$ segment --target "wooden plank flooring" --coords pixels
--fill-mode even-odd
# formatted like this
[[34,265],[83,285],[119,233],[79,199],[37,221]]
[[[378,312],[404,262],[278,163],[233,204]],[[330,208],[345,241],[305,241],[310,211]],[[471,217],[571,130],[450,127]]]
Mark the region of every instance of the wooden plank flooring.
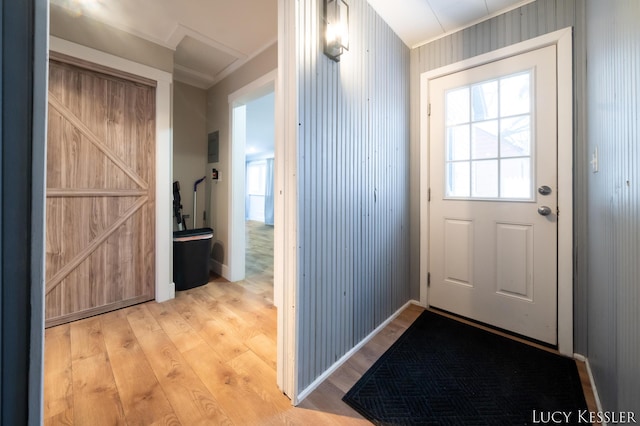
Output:
[[[218,277],[205,286],[178,293],[175,299],[161,304],[149,302],[68,324],[47,329],[45,333],[45,425],[55,425],[356,425],[371,424],[341,401],[342,396],[423,311],[420,307],[410,306],[334,373],[296,408],[276,387],[276,313],[272,298],[272,271],[268,267],[248,269],[247,280],[232,284]],[[263,238],[269,227],[257,230]],[[273,251],[268,248],[264,257]]]
[[[179,425],[350,424],[350,420],[367,424],[360,416],[334,397],[311,397],[299,407],[292,407],[289,400],[276,387],[275,352],[276,312],[271,302],[239,283],[229,283],[220,278],[204,286],[178,293],[176,299],[160,304],[151,302],[45,330],[45,424],[101,425],[105,424],[152,425]],[[324,404],[341,404],[336,413],[317,411],[314,400]]]

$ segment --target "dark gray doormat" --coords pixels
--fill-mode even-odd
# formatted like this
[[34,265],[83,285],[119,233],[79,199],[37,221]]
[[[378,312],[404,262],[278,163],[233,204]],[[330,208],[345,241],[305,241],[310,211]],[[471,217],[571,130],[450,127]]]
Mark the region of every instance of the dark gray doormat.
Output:
[[342,399],[374,424],[381,425],[526,425],[541,423],[551,415],[560,420],[560,415],[569,415],[569,421],[561,424],[585,424],[579,415],[586,416],[587,407],[575,361],[459,322],[431,312],[425,311],[364,375]]

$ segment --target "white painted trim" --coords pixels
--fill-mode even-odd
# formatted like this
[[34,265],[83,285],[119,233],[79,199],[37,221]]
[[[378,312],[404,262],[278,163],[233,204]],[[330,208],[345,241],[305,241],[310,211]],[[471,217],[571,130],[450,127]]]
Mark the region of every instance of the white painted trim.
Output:
[[172,78],[171,73],[138,63],[113,55],[75,43],[54,36],[50,36],[50,50],[69,55],[81,59],[118,70],[127,72],[159,82],[172,83]]
[[293,405],[298,405],[298,302],[297,281],[298,268],[297,225],[298,199],[297,182],[298,102],[297,31],[299,27],[298,18],[298,1],[278,0],[278,72],[276,84],[276,111],[275,166],[274,175],[275,181],[274,196],[275,221],[274,232],[274,283],[279,283],[278,287],[274,288],[274,302],[277,307],[278,334],[277,339],[277,383],[284,393],[290,397]]
[[419,240],[420,242],[420,273],[419,277],[420,297],[420,302],[423,306],[428,307],[428,284],[427,279],[429,271],[429,240],[430,236],[429,223],[429,200],[428,196],[430,184],[429,155],[429,118],[427,113],[429,104],[428,100],[429,98],[428,93],[429,77],[427,72],[420,76],[420,107],[419,112],[420,122],[419,143],[420,179],[419,190],[420,196],[419,200],[420,232]]
[[[597,411],[600,412],[604,412],[601,402],[592,371],[589,360],[586,357],[584,361],[585,362],[587,370],[588,375],[594,396],[594,398],[596,403]],[[606,426],[606,423],[603,423],[603,426]]]
[[276,68],[250,83],[228,95],[228,99],[229,103],[243,104],[262,96],[274,90],[276,78],[278,74]]
[[420,77],[425,76],[430,80],[467,69],[476,67],[520,54],[552,45],[556,45],[567,36],[571,39],[572,35],[572,27],[559,30],[511,45],[489,52],[432,70],[422,73]]
[[242,103],[237,103],[229,101],[229,121],[230,137],[228,153],[229,174],[230,178],[228,197],[228,235],[229,253],[228,257],[229,275],[227,279],[232,282],[242,281],[245,277],[245,257],[246,252],[245,223],[245,170],[246,122],[246,105]]
[[50,41],[50,50],[150,79],[157,82],[156,95],[156,187],[155,260],[156,264],[155,285],[155,295],[156,301],[161,302],[175,297],[175,286],[172,280],[173,266],[172,227],[172,142],[172,75],[166,72],[81,45],[51,36]]
[[178,23],[164,44],[166,46],[175,51],[181,42],[187,36],[236,58],[243,59],[247,57],[247,55],[238,50],[217,41],[180,23]]
[[210,270],[218,274],[224,278],[230,281],[229,278],[229,270],[228,266],[214,259],[210,258],[209,260],[209,264]]
[[[175,63],[174,67],[180,67],[181,72],[188,75],[188,78],[181,77],[181,78],[190,80],[185,82],[191,85],[190,81],[197,81],[196,86],[201,88],[208,89],[236,70],[267,48],[264,45],[250,55],[248,55],[233,48],[210,38],[192,29],[181,24],[177,24],[174,30],[168,39],[166,43],[171,49],[175,51],[182,40],[187,36],[231,56],[235,59],[219,72],[215,74],[202,73]],[[273,44],[276,40],[271,40],[269,46]]]
[[156,301],[161,302],[175,298],[175,285],[173,281],[173,222],[171,205],[172,205],[173,162],[172,95],[172,83],[157,80],[156,95],[156,223]]
[[422,306],[419,302],[414,300],[410,300],[401,307],[355,346],[345,354],[317,378],[305,389],[298,394],[298,402],[300,402],[308,396],[332,374],[339,368],[389,324],[402,313],[405,309],[411,305],[415,305]]
[[420,301],[428,307],[427,271],[428,273],[429,245],[428,235],[429,223],[428,204],[429,170],[423,165],[428,164],[429,138],[429,121],[427,116],[429,80],[551,45],[557,45],[558,123],[558,204],[561,218],[558,222],[558,349],[561,354],[568,356],[573,355],[573,187],[573,115],[572,28],[569,27],[538,37],[430,71],[420,75],[420,188],[420,226],[421,230],[420,243]]
[[[229,246],[228,267],[222,265],[223,276],[231,281],[244,278],[245,271],[244,256],[246,244],[244,222],[245,213],[244,186],[244,161],[246,157],[244,151],[244,143],[236,143],[234,133],[234,109],[254,99],[275,90],[275,150],[274,191],[275,199],[274,210],[274,304],[277,308],[277,386],[291,398],[293,405],[297,401],[295,392],[296,374],[293,351],[295,344],[295,308],[290,310],[283,307],[292,306],[289,301],[291,296],[296,294],[296,280],[287,280],[283,275],[285,268],[296,261],[291,261],[289,252],[285,248],[288,235],[296,233],[295,221],[297,206],[295,187],[295,172],[287,178],[289,172],[286,165],[291,163],[290,157],[294,157],[293,168],[297,167],[295,160],[295,147],[297,140],[297,133],[292,137],[286,127],[296,120],[296,110],[291,109],[289,100],[284,100],[291,93],[295,93],[295,82],[284,82],[282,73],[276,69],[251,82],[228,96],[230,121],[229,125],[231,144],[229,151],[231,169],[228,173],[231,177],[229,200]],[[293,199],[293,205],[284,205],[285,194]],[[279,68],[282,63],[279,50]],[[234,193],[241,194],[241,197],[233,197]],[[279,14],[279,31],[282,22]],[[234,159],[242,159],[234,165]],[[292,155],[289,146],[294,150]]]
[[[165,45],[175,51],[184,37],[188,36],[225,53],[236,58],[232,62],[219,72],[213,75],[198,72],[186,67],[182,67],[181,71],[188,73],[194,78],[198,78],[202,80],[201,84],[207,82],[206,90],[219,82],[257,56],[278,42],[277,38],[270,39],[258,48],[249,54],[241,52],[208,37],[192,29],[181,24],[178,24],[166,42],[161,44]],[[173,66],[177,67],[180,65],[176,64]]]
[[[583,355],[575,353],[574,355],[574,359],[585,363],[590,383],[596,404],[597,412],[604,412],[601,402],[592,371],[588,358]],[[607,425],[606,423],[602,423],[603,426]]]
[[574,352],[573,329],[574,314],[573,309],[573,258],[573,144],[574,137],[573,130],[573,33],[571,27],[552,33],[558,36],[557,44],[558,126],[558,203],[561,220],[558,221],[558,350],[565,355],[570,355]]
[[277,39],[269,41],[264,45],[243,59],[239,59],[235,61],[229,65],[217,74],[215,76],[211,87],[221,81],[225,78],[244,65],[262,53],[273,45],[277,43]]
[[583,355],[582,354],[574,353],[573,355],[573,359],[578,360],[576,361],[586,362],[587,358]]
[[175,63],[174,66],[174,80],[205,90],[206,90],[212,86],[214,81],[213,77],[205,73],[200,72],[182,65]]

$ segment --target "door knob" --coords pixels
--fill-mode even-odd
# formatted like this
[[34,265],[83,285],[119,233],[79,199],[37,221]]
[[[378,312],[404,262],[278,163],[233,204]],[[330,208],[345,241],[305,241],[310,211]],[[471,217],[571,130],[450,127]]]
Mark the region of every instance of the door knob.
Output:
[[543,216],[547,216],[551,214],[551,208],[547,206],[542,206],[537,209],[538,213]]
[[545,185],[538,187],[538,192],[542,195],[547,195],[551,194],[552,191],[550,187]]

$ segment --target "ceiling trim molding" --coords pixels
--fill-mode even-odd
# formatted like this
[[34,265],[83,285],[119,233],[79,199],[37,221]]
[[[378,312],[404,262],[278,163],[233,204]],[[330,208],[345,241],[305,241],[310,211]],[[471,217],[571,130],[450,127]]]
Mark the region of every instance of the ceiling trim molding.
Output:
[[240,59],[234,62],[225,68],[216,75],[213,82],[210,87],[216,84],[225,78],[248,62],[259,55],[278,42],[277,37],[275,37],[264,45],[262,47],[243,59]]
[[174,63],[174,79],[183,83],[206,90],[212,87],[253,59],[277,43],[277,38],[274,38],[252,54],[241,59],[236,60],[214,76],[209,74],[200,72],[180,64]]
[[201,72],[185,66],[180,64],[174,64],[174,69],[176,69],[180,71],[191,75],[197,78],[199,78],[205,80],[213,81],[214,77],[210,74]]
[[244,58],[235,60],[221,71],[213,76],[209,74],[200,72],[180,64],[174,63],[174,79],[183,83],[206,90],[212,87],[253,59],[277,43],[277,36],[252,54]]
[[206,90],[214,84],[214,77],[206,73],[203,73],[193,69],[180,64],[174,63],[174,72],[173,74],[174,80],[200,88]]
[[[167,41],[155,37],[142,32],[133,27],[103,16],[101,18],[89,13],[85,13],[86,17],[92,20],[135,36],[158,45],[175,51],[175,48],[168,44]],[[78,9],[69,5],[72,3],[62,2],[56,2],[51,4],[73,13],[78,13]]]
[[175,50],[182,40],[187,36],[199,41],[210,46],[226,53],[239,59],[243,59],[247,57],[247,54],[241,52],[214,40],[185,25],[178,23],[165,43]]

